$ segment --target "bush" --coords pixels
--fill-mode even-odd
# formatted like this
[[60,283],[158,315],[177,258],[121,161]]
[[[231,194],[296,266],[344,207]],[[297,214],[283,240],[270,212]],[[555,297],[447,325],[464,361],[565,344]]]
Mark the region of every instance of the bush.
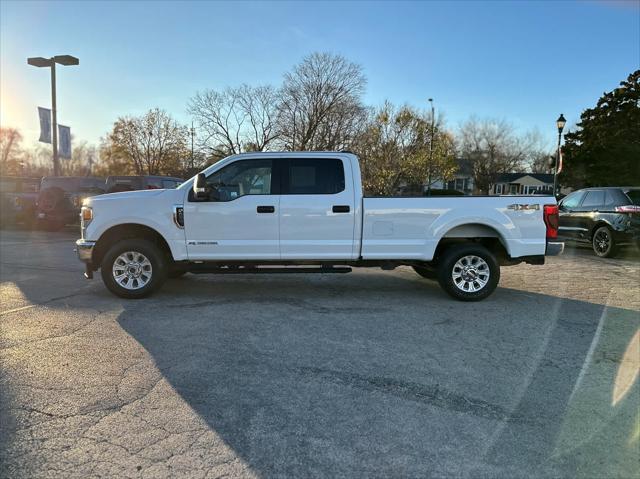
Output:
[[[465,194],[464,193],[457,190],[451,189],[431,189],[430,196],[465,196]],[[423,194],[423,196],[428,196],[428,192],[427,194],[426,190]]]

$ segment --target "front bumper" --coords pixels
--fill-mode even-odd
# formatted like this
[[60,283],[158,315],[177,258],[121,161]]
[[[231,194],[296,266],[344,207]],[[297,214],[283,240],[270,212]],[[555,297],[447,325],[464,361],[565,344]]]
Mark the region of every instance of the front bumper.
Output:
[[92,258],[93,250],[95,246],[96,242],[94,241],[89,241],[82,239],[76,240],[76,250],[79,260],[88,263],[92,263]]
[[547,242],[546,247],[545,256],[556,256],[562,254],[564,250],[564,242]]
[[79,260],[85,263],[85,272],[84,274],[87,279],[92,279],[94,270],[92,262],[92,258],[93,250],[95,246],[96,242],[94,241],[89,241],[82,239],[76,240],[76,246],[75,250],[77,253]]

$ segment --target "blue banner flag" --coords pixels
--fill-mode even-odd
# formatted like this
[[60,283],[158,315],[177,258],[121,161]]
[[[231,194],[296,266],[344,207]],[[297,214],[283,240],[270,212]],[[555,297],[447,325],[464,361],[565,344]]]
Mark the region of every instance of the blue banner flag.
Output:
[[71,150],[71,138],[70,127],[61,125],[58,125],[59,147],[59,157],[67,159],[71,159],[72,155]]
[[46,143],[51,143],[52,130],[51,125],[51,110],[43,107],[38,107],[39,118],[40,124],[40,136],[39,141]]

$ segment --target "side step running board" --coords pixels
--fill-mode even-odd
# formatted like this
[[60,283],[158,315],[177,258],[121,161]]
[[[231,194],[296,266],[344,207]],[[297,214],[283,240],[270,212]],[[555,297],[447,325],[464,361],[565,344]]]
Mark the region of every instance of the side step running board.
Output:
[[188,269],[190,272],[196,274],[299,274],[303,273],[305,274],[314,273],[329,274],[348,273],[352,271],[352,267],[271,267],[267,266],[259,267],[217,267],[197,266]]

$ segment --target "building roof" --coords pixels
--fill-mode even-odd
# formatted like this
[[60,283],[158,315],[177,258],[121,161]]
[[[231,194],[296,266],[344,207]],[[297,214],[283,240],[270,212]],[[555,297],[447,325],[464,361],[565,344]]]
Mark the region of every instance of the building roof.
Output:
[[459,170],[455,173],[458,175],[465,176],[463,175],[472,176],[473,174],[473,167],[472,163],[469,159],[461,158],[457,158],[456,161]]
[[517,179],[518,180],[526,176],[532,177],[541,182],[548,184],[553,184],[553,174],[539,173],[504,173],[499,176],[496,183],[517,183]]

